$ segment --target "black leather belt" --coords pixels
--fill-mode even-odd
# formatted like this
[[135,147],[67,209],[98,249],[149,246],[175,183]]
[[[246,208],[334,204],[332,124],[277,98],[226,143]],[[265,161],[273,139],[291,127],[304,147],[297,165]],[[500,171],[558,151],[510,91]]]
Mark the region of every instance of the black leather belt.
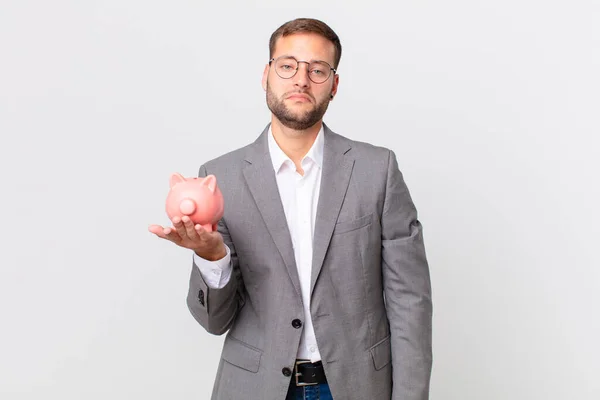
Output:
[[300,386],[315,385],[328,382],[327,381],[321,360],[315,363],[311,363],[310,360],[296,360],[294,370],[295,368],[294,375],[295,379],[292,380],[296,386]]

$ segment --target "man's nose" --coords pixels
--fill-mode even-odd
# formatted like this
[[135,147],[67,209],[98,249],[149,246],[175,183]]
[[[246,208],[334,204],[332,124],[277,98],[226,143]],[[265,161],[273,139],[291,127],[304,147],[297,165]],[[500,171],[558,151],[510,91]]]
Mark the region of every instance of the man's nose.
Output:
[[309,71],[309,64],[306,62],[298,62],[297,71],[294,77],[293,76],[294,84],[301,87],[305,87],[308,86],[310,81],[308,77]]

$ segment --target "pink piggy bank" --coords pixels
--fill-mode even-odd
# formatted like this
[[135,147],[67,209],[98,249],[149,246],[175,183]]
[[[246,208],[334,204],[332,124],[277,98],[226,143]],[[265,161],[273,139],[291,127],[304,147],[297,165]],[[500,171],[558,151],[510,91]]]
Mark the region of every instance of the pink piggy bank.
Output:
[[224,202],[222,194],[217,185],[216,178],[214,175],[209,175],[204,178],[195,177],[193,178],[186,178],[178,173],[173,173],[170,178],[170,189],[166,201],[166,210],[167,214],[171,220],[176,216],[181,218],[186,215],[196,224],[201,224],[206,231],[211,232],[217,230],[217,222],[222,218],[224,211]]

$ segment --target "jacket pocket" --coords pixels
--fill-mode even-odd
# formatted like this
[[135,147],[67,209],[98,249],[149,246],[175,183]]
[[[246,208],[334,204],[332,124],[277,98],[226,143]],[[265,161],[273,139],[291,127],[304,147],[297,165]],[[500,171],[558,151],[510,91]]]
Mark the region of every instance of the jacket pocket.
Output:
[[363,227],[370,224],[373,218],[373,213],[366,215],[353,220],[337,222],[335,226],[333,234],[339,234],[349,232]]
[[391,337],[389,334],[388,336],[373,346],[369,349],[373,360],[375,369],[380,370],[381,369],[391,362]]
[[258,372],[261,358],[262,352],[255,348],[229,335],[227,335],[225,339],[223,350],[222,358],[226,361],[241,368],[254,373]]

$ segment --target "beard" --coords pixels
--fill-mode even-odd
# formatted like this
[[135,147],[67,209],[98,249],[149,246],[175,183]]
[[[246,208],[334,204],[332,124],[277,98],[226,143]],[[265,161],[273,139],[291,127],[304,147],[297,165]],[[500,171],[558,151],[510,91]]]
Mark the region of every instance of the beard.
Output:
[[[291,110],[285,105],[284,100],[280,99],[272,92],[267,81],[266,99],[268,107],[270,110],[285,127],[295,130],[305,130],[313,126],[322,119],[329,105],[329,99],[326,99],[316,104],[312,109],[298,113],[296,113]],[[301,93],[311,96],[304,92],[297,92]],[[286,96],[290,93],[288,93],[283,96]]]

